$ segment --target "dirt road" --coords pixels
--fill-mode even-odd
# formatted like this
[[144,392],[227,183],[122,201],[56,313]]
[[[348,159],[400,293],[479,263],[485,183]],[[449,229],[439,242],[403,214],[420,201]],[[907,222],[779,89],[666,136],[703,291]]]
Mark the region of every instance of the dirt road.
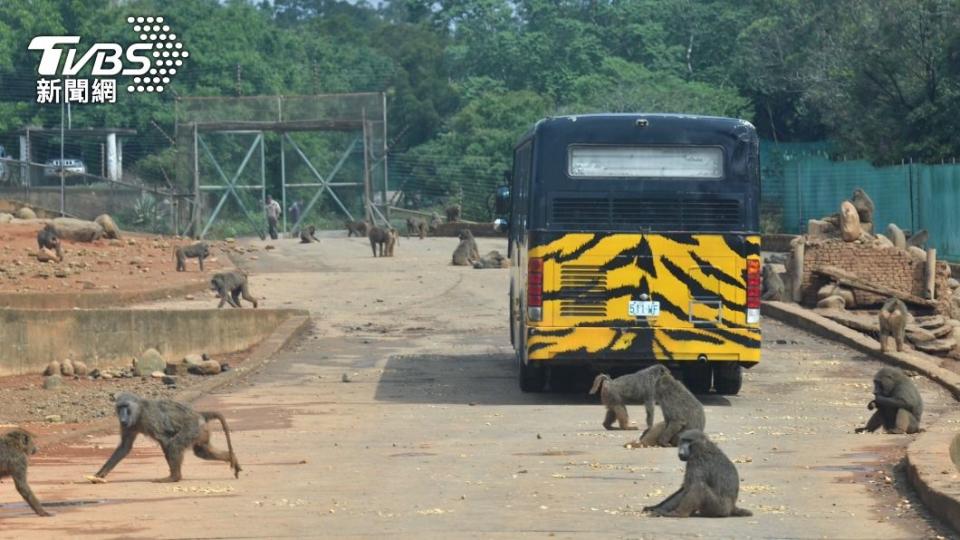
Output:
[[[313,311],[315,330],[245,383],[200,401],[200,406],[225,412],[245,471],[234,481],[226,465],[186,457],[184,482],[173,485],[148,482],[167,473],[158,447],[143,440],[103,485],[84,484],[81,477],[97,470],[118,440],[114,433],[37,455],[30,473],[35,492],[59,515],[50,519],[34,518],[7,481],[0,485],[0,537],[274,538],[373,537],[436,538],[669,538],[923,538],[944,534],[916,506],[893,465],[900,460],[909,436],[853,435],[852,429],[866,420],[871,377],[879,364],[771,321],[764,322],[765,355],[762,364],[747,373],[743,393],[735,397],[706,396],[707,431],[736,462],[742,479],[740,506],[753,510],[753,518],[675,519],[644,517],[638,510],[665,497],[680,484],[683,468],[673,449],[626,449],[622,445],[637,434],[602,429],[603,408],[590,396],[567,394],[524,395],[518,390],[505,325],[507,272],[448,267],[455,239],[401,240],[396,258],[373,259],[364,239],[324,238],[320,244],[302,246],[285,240],[244,263],[253,273],[253,291],[270,307],[288,305]],[[935,386],[918,380],[927,406],[924,421],[932,421],[953,402]],[[481,251],[504,247],[503,241],[479,239]],[[642,419],[641,407],[633,407],[634,419]],[[172,304],[190,308],[199,301]]]

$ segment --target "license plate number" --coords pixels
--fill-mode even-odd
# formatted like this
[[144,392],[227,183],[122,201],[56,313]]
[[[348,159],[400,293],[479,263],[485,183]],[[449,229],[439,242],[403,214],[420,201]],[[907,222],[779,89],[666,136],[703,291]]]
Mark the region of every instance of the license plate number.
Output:
[[629,316],[638,317],[655,317],[660,315],[660,305],[659,301],[630,301],[628,307],[628,312]]

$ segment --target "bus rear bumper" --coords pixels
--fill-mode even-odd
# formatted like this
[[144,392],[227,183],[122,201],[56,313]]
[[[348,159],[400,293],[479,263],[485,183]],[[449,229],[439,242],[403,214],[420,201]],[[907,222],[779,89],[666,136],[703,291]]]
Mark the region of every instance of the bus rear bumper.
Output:
[[655,362],[686,362],[695,361],[722,362],[735,362],[750,368],[760,360],[761,331],[759,327],[716,327],[670,328],[629,327],[623,328],[601,327],[528,327],[527,356],[529,361],[569,364],[601,363],[608,364],[641,364]]

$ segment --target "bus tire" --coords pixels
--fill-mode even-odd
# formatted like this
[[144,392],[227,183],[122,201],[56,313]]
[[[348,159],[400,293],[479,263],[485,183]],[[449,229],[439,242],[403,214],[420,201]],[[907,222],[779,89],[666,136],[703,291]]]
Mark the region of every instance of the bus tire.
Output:
[[526,393],[535,393],[542,392],[545,387],[547,378],[545,368],[534,363],[523,364],[522,359],[519,363],[519,381],[520,389]]
[[710,392],[713,380],[713,371],[709,364],[699,363],[694,363],[687,366],[683,371],[684,382],[689,390],[694,394],[706,394]]
[[733,363],[725,363],[714,366],[714,385],[717,393],[723,395],[737,395],[742,387],[743,375],[743,369],[739,364]]

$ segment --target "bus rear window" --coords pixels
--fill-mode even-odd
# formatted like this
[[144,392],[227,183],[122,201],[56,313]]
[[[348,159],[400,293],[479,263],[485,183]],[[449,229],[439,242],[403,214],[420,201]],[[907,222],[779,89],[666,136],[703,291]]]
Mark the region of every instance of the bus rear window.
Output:
[[718,179],[723,177],[723,156],[721,148],[713,147],[625,146],[571,146],[569,154],[569,177],[602,178],[620,177],[633,178],[693,178]]

